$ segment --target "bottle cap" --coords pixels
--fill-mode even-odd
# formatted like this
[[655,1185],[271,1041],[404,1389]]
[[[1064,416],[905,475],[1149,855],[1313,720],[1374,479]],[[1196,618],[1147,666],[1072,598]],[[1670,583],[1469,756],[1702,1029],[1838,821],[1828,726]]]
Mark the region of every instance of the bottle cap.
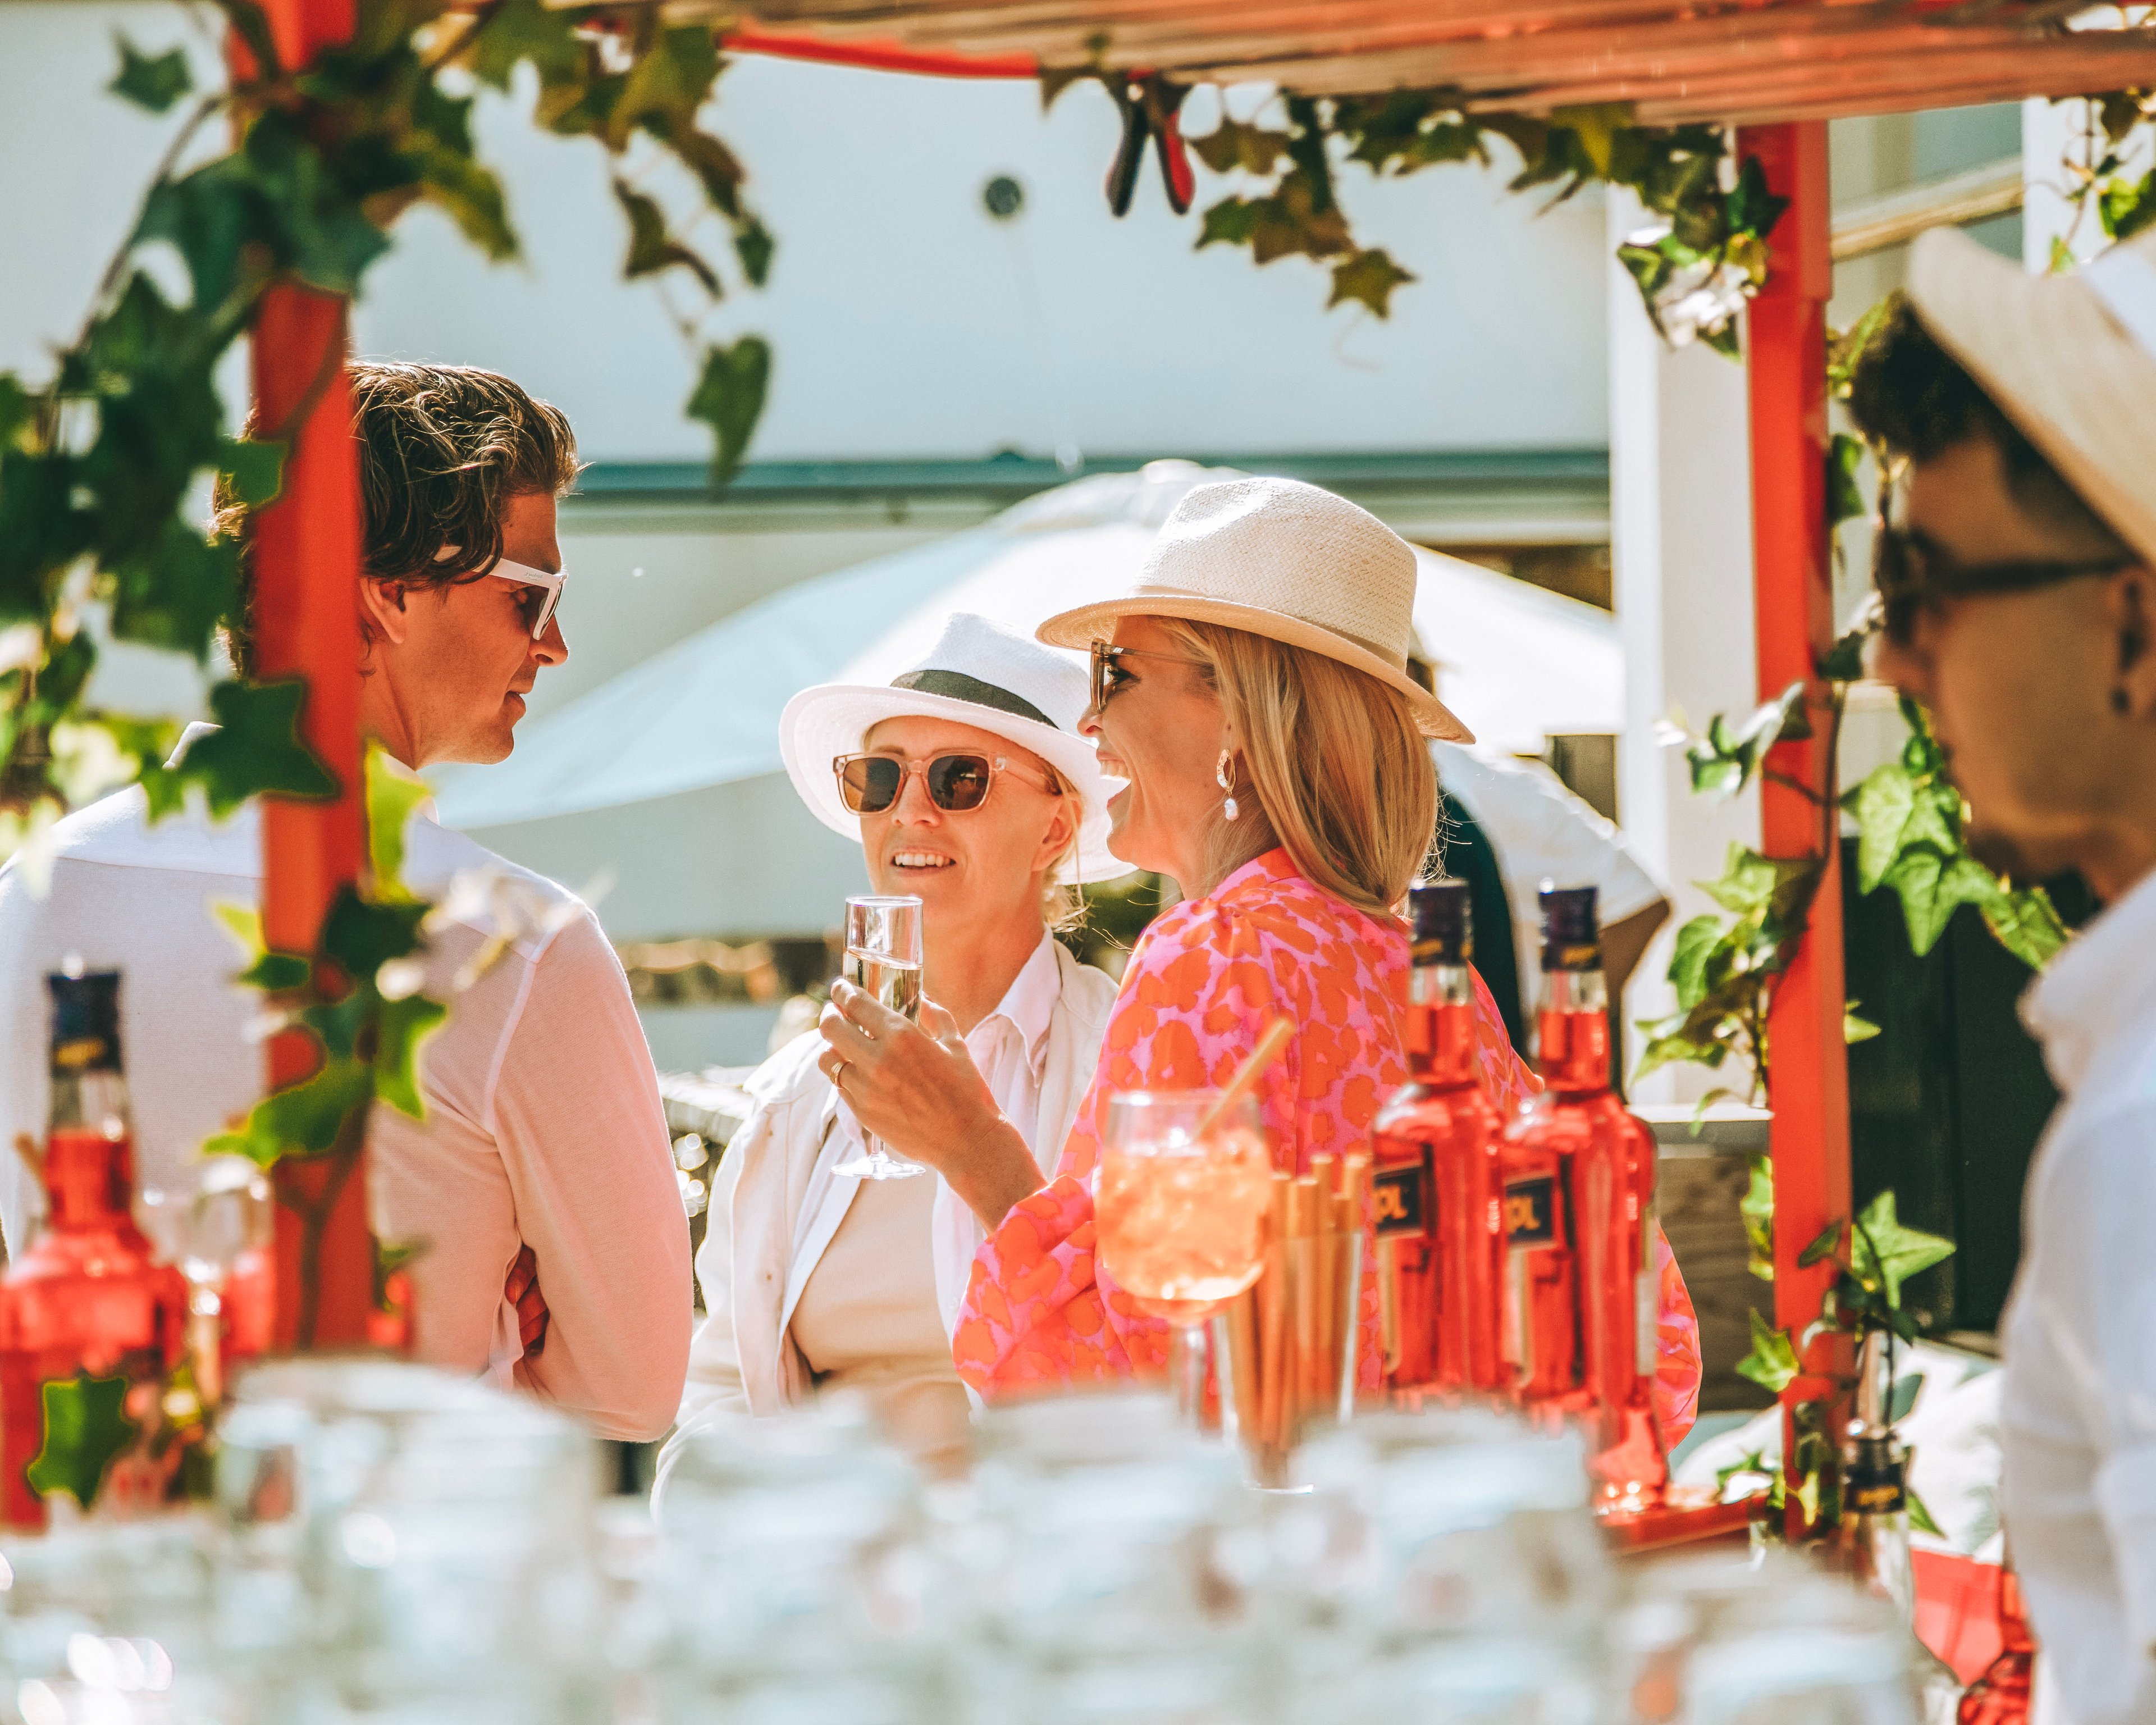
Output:
[[1415,884],[1409,894],[1409,920],[1412,962],[1418,966],[1439,965],[1464,966],[1472,962],[1473,952],[1472,916],[1470,889],[1464,880],[1447,880]]
[[108,971],[75,974],[52,973],[47,978],[54,1003],[50,1064],[54,1070],[73,1073],[98,1070],[119,1071],[121,1067],[118,1005],[120,973]]
[[1546,971],[1586,972],[1601,968],[1596,887],[1589,886],[1560,888],[1546,880],[1539,889],[1543,924],[1543,969]]

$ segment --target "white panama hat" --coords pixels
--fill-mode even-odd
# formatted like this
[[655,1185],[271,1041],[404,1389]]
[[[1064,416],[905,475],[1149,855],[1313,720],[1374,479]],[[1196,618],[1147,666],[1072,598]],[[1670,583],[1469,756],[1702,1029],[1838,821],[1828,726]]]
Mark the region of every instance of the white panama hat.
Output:
[[1111,635],[1116,619],[1128,615],[1168,617],[1223,624],[1323,655],[1363,672],[1405,696],[1420,731],[1432,738],[1472,743],[1472,732],[1407,673],[1418,566],[1413,547],[1368,511],[1319,487],[1284,478],[1255,476],[1195,486],[1174,507],[1127,595],[1059,614],[1040,624],[1039,639],[1053,645],[1081,649]]
[[796,792],[817,818],[833,830],[858,841],[860,818],[845,809],[831,765],[835,757],[860,751],[868,732],[884,720],[903,716],[935,716],[991,732],[1047,762],[1081,799],[1084,814],[1077,850],[1055,878],[1060,884],[1094,883],[1128,875],[1134,867],[1109,852],[1107,800],[1114,783],[1101,772],[1093,743],[1076,732],[1090,700],[1090,678],[1073,660],[976,614],[952,613],[938,639],[921,662],[886,685],[836,684],[814,685],[793,696],[780,716],[781,756]]
[[2092,511],[2144,558],[2156,563],[2156,234],[2119,244],[2071,275],[2036,277],[1954,230],[1935,230],[1918,237],[1911,255],[1908,293],[1920,321]]

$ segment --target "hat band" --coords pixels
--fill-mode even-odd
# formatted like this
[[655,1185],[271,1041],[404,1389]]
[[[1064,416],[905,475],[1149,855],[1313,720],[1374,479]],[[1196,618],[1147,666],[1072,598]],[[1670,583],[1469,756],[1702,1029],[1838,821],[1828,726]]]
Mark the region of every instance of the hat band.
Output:
[[1045,713],[1015,693],[961,672],[935,668],[907,672],[893,680],[891,687],[950,698],[985,706],[1055,729],[1060,729]]
[[1397,646],[1387,645],[1334,624],[1251,600],[1155,583],[1140,584],[1132,590],[1132,598],[1137,601],[1153,596],[1199,600],[1233,605],[1244,609],[1261,612],[1331,634],[1396,667],[1404,662],[1404,650]]

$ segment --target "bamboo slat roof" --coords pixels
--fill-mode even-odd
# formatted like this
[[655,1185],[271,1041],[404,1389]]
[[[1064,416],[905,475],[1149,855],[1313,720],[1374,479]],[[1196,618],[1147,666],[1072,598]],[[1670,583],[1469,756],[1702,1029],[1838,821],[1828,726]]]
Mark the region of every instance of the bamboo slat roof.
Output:
[[1031,57],[1042,69],[1150,70],[1197,83],[1262,81],[1311,95],[1369,94],[1397,89],[1455,88],[1467,108],[1536,112],[1585,104],[1630,102],[1640,123],[1746,122],[1896,111],[2156,85],[2156,28],[2086,27],[2085,8],[2054,0],[666,0],[670,15],[750,18],[761,28],[842,46],[870,42],[954,57]]

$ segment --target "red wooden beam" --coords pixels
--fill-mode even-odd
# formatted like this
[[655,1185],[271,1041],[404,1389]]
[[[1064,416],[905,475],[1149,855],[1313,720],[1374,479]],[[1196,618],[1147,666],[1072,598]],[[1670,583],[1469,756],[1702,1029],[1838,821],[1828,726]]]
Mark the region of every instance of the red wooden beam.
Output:
[[726,51],[925,75],[976,79],[1033,79],[1040,70],[1037,58],[1029,53],[971,54],[952,50],[915,48],[894,40],[875,39],[833,41],[804,33],[774,31],[749,23],[727,28],[718,39]]
[[[363,854],[361,743],[358,726],[361,645],[357,594],[362,526],[346,377],[347,305],[341,299],[282,286],[268,294],[251,338],[257,424],[289,442],[282,492],[254,522],[257,675],[264,680],[300,675],[309,683],[301,733],[343,787],[333,803],[264,798],[264,931],[273,948],[311,952],[323,915],[342,886],[357,879]],[[333,1204],[321,1246],[321,1302],[311,1343],[320,1348],[363,1347],[372,1301],[373,1261],[363,1159]],[[348,39],[354,27],[353,0],[269,0],[265,10],[284,64],[303,65],[324,46]],[[288,1352],[298,1343],[300,1222],[283,1204],[276,1212],[277,1313],[274,1346]],[[317,1057],[305,1036],[290,1032],[270,1041],[267,1077],[276,1086],[307,1076]],[[323,1199],[326,1168],[287,1163],[277,1171],[280,1191],[311,1203]]]
[[[1770,1020],[1776,1323],[1796,1339],[1816,1317],[1834,1273],[1831,1264],[1799,1269],[1797,1258],[1830,1222],[1850,1214],[1851,1173],[1838,817],[1833,814],[1829,710],[1816,668],[1835,634],[1825,488],[1828,430],[1825,337],[1826,303],[1832,292],[1826,123],[1812,121],[1743,130],[1741,153],[1758,156],[1773,191],[1792,200],[1770,236],[1770,278],[1749,311],[1748,338],[1757,655],[1762,700],[1801,680],[1809,682],[1815,736],[1774,747],[1767,765],[1813,793],[1768,779],[1761,786],[1763,854],[1788,858],[1826,851],[1807,935],[1775,993]],[[1846,1368],[1845,1349],[1823,1337],[1803,1361],[1809,1372],[1784,1391],[1784,1407],[1829,1389],[1824,1375]]]

